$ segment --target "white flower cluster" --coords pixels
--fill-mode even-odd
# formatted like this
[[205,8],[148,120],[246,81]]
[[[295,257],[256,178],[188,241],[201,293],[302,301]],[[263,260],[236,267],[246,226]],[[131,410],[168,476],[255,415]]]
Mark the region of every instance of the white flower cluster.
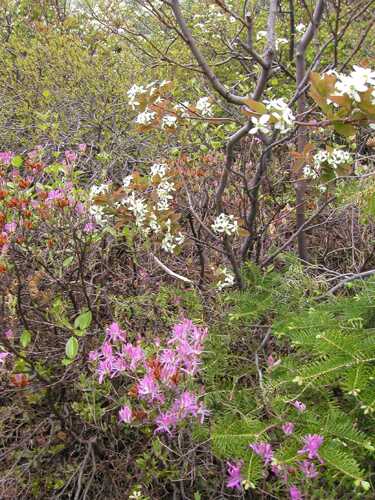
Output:
[[183,241],[184,243],[185,238],[181,232],[180,231],[177,235],[173,235],[171,232],[171,221],[169,218],[166,222],[166,224],[167,230],[162,241],[161,245],[162,249],[169,253],[173,253],[176,247],[182,245]]
[[335,149],[331,152],[329,152],[324,150],[320,151],[314,155],[314,165],[316,168],[320,168],[322,163],[326,163],[332,167],[332,168],[337,169],[341,165],[350,163],[351,159],[351,154],[347,151],[340,149]]
[[354,65],[353,70],[349,75],[347,75],[333,71],[327,72],[329,74],[334,74],[337,78],[334,95],[347,95],[348,97],[356,102],[360,102],[361,98],[360,93],[366,92],[371,88],[373,88],[372,97],[373,95],[373,102],[375,105],[375,72],[369,68],[366,68]]
[[158,211],[165,211],[169,209],[169,204],[171,199],[173,199],[173,195],[171,193],[176,190],[174,184],[166,179],[163,179],[160,183],[157,188],[158,199],[157,206]]
[[165,176],[166,175],[167,165],[165,164],[160,164],[156,163],[151,166],[151,177],[152,179],[157,176],[158,176],[161,178]]
[[188,101],[185,101],[180,104],[176,104],[174,107],[174,109],[182,118],[186,118],[190,116],[188,109],[190,105]]
[[129,103],[130,107],[134,110],[140,103],[137,99],[141,96],[145,96],[152,97],[158,89],[161,89],[171,83],[170,81],[166,80],[159,81],[154,81],[149,84],[145,86],[141,85],[140,86],[135,84],[128,90],[127,95],[129,99]]
[[[134,214],[136,225],[145,236],[151,233],[158,234],[162,233],[162,226],[154,210],[161,212],[169,209],[170,202],[173,198],[172,194],[175,189],[175,185],[167,176],[167,165],[162,163],[156,163],[151,166],[150,173],[151,181],[156,180],[157,184],[155,190],[157,194],[157,199],[156,204],[153,209],[142,196],[138,195],[133,191],[129,192],[129,187],[132,180],[132,175],[126,177],[123,181],[123,187],[128,193],[121,203],[127,206],[128,210]],[[185,239],[181,232],[176,235],[172,233],[171,224],[171,220],[169,219],[165,222],[164,235],[161,244],[162,249],[167,252],[173,253],[177,246],[181,245]]]
[[89,212],[92,217],[95,221],[96,224],[100,225],[104,225],[107,218],[104,212],[104,208],[100,205],[94,205],[94,198],[108,191],[110,184],[104,183],[105,184],[91,186],[89,194],[89,200],[90,204],[89,208]]
[[234,234],[238,232],[238,222],[235,220],[233,215],[229,215],[222,213],[218,216],[217,216],[214,222],[211,226],[214,232],[220,234],[225,234],[229,236]]
[[220,292],[223,288],[232,287],[235,283],[235,278],[233,274],[225,267],[224,266],[221,270],[222,276],[223,274],[223,279],[218,282],[217,284],[217,288]]
[[163,117],[161,121],[161,127],[164,128],[174,128],[176,127],[177,117],[173,115],[168,114]]
[[351,154],[347,151],[339,149],[335,149],[331,152],[324,150],[318,151],[314,156],[313,162],[314,166],[313,167],[306,165],[303,170],[305,176],[309,178],[314,179],[318,178],[322,165],[326,164],[333,168],[335,171],[339,166],[348,164],[351,160]]
[[156,116],[156,112],[150,111],[147,107],[146,110],[138,115],[135,122],[141,125],[147,125],[151,123],[155,118]]
[[209,97],[203,97],[198,100],[196,104],[196,108],[202,116],[206,116],[208,117],[213,115],[212,105],[210,101]]
[[293,127],[295,118],[291,110],[282,98],[265,101],[266,108],[268,113],[264,114],[259,117],[252,117],[251,119],[254,126],[250,131],[250,134],[255,134],[259,132],[266,134],[270,133],[272,126],[283,134],[289,132]]
[[135,220],[136,225],[139,229],[143,229],[148,211],[147,202],[142,197],[135,195],[137,194],[133,191],[122,201],[127,207],[129,211],[133,213]]

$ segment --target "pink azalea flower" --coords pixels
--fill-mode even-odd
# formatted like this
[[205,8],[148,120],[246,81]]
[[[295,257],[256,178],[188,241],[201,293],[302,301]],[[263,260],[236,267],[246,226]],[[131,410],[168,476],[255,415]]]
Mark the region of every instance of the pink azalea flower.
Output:
[[2,151],[4,152],[0,152],[0,163],[2,163],[6,165],[9,165],[12,159],[15,155],[16,154],[10,151]]
[[160,397],[159,387],[157,383],[154,378],[150,375],[145,375],[139,382],[137,388],[139,397],[148,398],[148,397],[152,400],[158,399],[159,395]]
[[294,431],[294,424],[292,422],[288,422],[282,425],[282,427],[283,432],[287,435],[291,435]]
[[138,366],[145,358],[145,354],[143,350],[140,346],[134,346],[131,343],[125,344],[122,349],[122,354],[127,356],[130,360],[130,368],[132,371],[136,370]]
[[4,225],[4,229],[7,234],[15,232],[17,227],[17,223],[15,222],[10,222],[12,223],[7,223]]
[[254,452],[255,453],[263,458],[265,465],[270,464],[273,457],[273,452],[272,448],[270,444],[265,442],[259,442],[261,443],[256,443],[248,445],[250,446],[250,447]]
[[243,463],[242,461],[239,461],[234,463],[230,462],[227,462],[227,467],[228,479],[226,484],[227,488],[232,488],[240,490],[242,489],[242,483],[243,479],[241,475],[241,470]]
[[75,206],[75,211],[78,215],[82,215],[86,212],[85,207],[82,202],[77,202]]
[[10,340],[14,338],[14,333],[11,329],[7,329],[9,330],[4,331],[4,335],[6,339]]
[[113,322],[107,329],[106,331],[107,337],[110,342],[122,341],[123,343],[125,340],[124,333],[116,322]]
[[93,362],[98,360],[100,355],[99,356],[99,352],[95,350],[91,351],[90,350],[88,357],[89,361],[91,361]]
[[289,490],[290,500],[302,500],[302,495],[299,489],[294,485],[292,485]]
[[95,224],[91,222],[84,224],[83,232],[84,231],[86,233],[90,233],[94,232],[95,228]]
[[167,412],[163,413],[160,413],[158,417],[155,418],[155,423],[157,426],[154,432],[157,433],[161,432],[165,432],[171,435],[172,431],[176,424],[178,420],[176,415],[172,412]]
[[304,443],[305,445],[302,449],[297,452],[300,454],[304,454],[306,453],[309,459],[312,459],[317,458],[321,460],[318,453],[319,448],[320,448],[324,441],[324,437],[320,435],[316,434],[312,434],[314,435],[308,435],[303,438]]
[[315,464],[307,460],[305,460],[301,463],[300,464],[300,468],[301,472],[305,475],[305,477],[310,479],[314,478],[318,476],[318,472],[316,468]]
[[0,366],[3,366],[5,363],[7,357],[11,355],[10,354],[9,352],[0,352]]
[[64,153],[66,161],[70,163],[75,162],[77,159],[78,158],[77,153],[71,150],[66,150]]
[[79,144],[78,145],[78,150],[82,153],[84,153],[85,152],[87,148],[87,144],[83,143]]
[[306,409],[306,405],[303,403],[297,400],[291,404],[301,413],[303,413]]
[[197,397],[189,391],[184,391],[178,399],[174,402],[172,410],[178,415],[180,419],[183,419],[190,415],[196,416],[199,408],[197,401]]
[[132,409],[127,405],[126,405],[122,407],[119,412],[119,418],[120,422],[129,423],[133,420],[133,416]]
[[111,362],[107,360],[102,360],[104,361],[100,361],[97,369],[98,377],[99,384],[102,384],[106,375],[110,375],[111,373]]

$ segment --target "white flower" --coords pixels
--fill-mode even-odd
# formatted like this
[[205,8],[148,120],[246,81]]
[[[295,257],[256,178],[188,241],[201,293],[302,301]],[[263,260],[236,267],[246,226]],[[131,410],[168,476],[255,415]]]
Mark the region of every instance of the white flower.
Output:
[[175,190],[175,188],[174,183],[172,183],[167,180],[163,179],[161,183],[157,186],[157,190],[158,198],[157,207],[159,211],[164,211],[168,209],[169,207],[169,201],[174,198],[173,197],[171,193]]
[[145,200],[141,198],[137,198],[133,191],[128,197],[124,199],[124,202],[127,206],[128,210],[132,212],[135,217],[135,222],[138,227],[142,227],[144,223],[148,210],[147,205]]
[[302,33],[305,29],[306,27],[303,23],[299,23],[295,28],[298,33]]
[[256,36],[256,40],[258,41],[263,38],[267,37],[267,32],[265,31],[259,31]]
[[147,109],[144,112],[139,114],[136,119],[136,122],[140,124],[146,125],[150,123],[155,119],[156,115],[156,113]]
[[351,74],[352,78],[359,78],[363,80],[367,85],[371,86],[375,86],[375,71],[371,70],[370,68],[366,68],[354,65],[353,67],[354,69]]
[[233,215],[229,215],[222,213],[218,216],[217,216],[214,222],[211,226],[214,232],[220,234],[224,233],[228,236],[238,232],[238,222],[235,220]]
[[182,244],[185,240],[185,236],[180,232],[175,236],[175,240],[178,245],[182,245]]
[[360,92],[366,92],[368,88],[365,80],[361,74],[357,74],[353,76],[339,75],[339,76],[335,86],[335,91],[340,95],[347,95],[351,99],[359,103],[361,99]]
[[201,115],[206,116],[212,116],[213,113],[212,108],[209,97],[202,97],[197,101],[196,106],[197,110],[199,111]]
[[339,149],[334,149],[332,153],[328,155],[327,161],[333,168],[337,168],[340,165],[349,163],[351,160],[351,156],[349,152]]
[[102,225],[106,222],[106,218],[103,207],[98,205],[91,205],[89,208],[89,212],[91,216],[95,219],[96,224],[101,225]]
[[122,186],[125,191],[129,186],[131,183],[133,179],[133,175],[131,174],[127,176],[123,179]]
[[165,176],[166,172],[167,166],[166,164],[160,164],[156,163],[151,166],[151,178],[158,176],[161,178]]
[[150,216],[149,224],[149,228],[156,234],[160,233],[161,229],[161,227],[154,212],[152,212]]
[[139,86],[135,84],[128,90],[127,95],[129,98],[129,104],[133,110],[134,108],[140,104],[136,99],[137,95],[140,94],[145,93],[145,89],[143,86]]
[[314,179],[316,179],[318,176],[317,172],[308,165],[307,165],[303,168],[303,172],[305,176],[306,177]]
[[320,185],[319,188],[320,192],[321,192],[323,193],[327,191],[327,186],[323,185]]
[[[173,253],[176,247],[184,242],[185,238],[183,234],[179,232],[177,236],[173,236],[169,230],[168,231],[165,235],[161,243],[161,245],[162,249],[169,253]],[[170,223],[170,220],[168,219],[167,224],[168,222]],[[169,225],[170,228],[170,224]]]
[[266,134],[270,132],[270,129],[268,124],[270,117],[271,116],[266,114],[259,117],[260,118],[254,117],[252,117],[251,120],[254,125],[254,127],[248,132],[251,134],[255,134],[259,132],[265,133]]
[[281,133],[287,133],[293,126],[295,118],[291,110],[286,103],[282,98],[274,99],[265,102],[267,110],[274,119],[276,119],[276,123],[274,125],[275,129],[279,129]]
[[176,125],[177,117],[173,115],[165,115],[162,120],[161,124],[162,128],[169,127],[167,128],[172,128],[176,127]]
[[324,150],[318,151],[314,156],[314,162],[315,170],[319,172],[319,171],[323,162],[329,165],[335,170],[339,167],[338,166],[347,164],[351,162],[351,154],[347,151],[340,149],[335,149],[331,152]]
[[315,167],[319,169],[322,163],[326,162],[328,158],[328,154],[327,151],[323,150],[319,151],[314,155],[314,163]]
[[110,185],[106,183],[105,183],[98,186],[96,185],[91,186],[89,195],[90,199],[92,199],[101,194],[107,191]]
[[221,291],[224,288],[233,286],[235,282],[235,278],[233,274],[225,267],[224,266],[221,270],[224,279],[219,281],[217,284],[217,288]]
[[183,103],[175,105],[174,108],[176,112],[180,113],[181,117],[184,118],[189,117],[190,115],[188,110],[189,104],[189,102],[188,101],[184,101]]

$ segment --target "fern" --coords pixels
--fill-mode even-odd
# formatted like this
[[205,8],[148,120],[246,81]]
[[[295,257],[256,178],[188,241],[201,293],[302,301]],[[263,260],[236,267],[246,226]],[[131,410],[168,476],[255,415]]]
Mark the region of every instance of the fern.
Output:
[[[263,275],[252,266],[247,277],[249,285],[248,291],[229,294],[225,302],[230,308],[227,325],[223,324],[220,330],[225,341],[221,346],[213,345],[212,359],[218,359],[210,365],[210,380],[214,387],[212,399],[225,417],[216,422],[211,432],[214,453],[225,459],[243,459],[246,478],[254,484],[261,476],[261,462],[247,446],[251,443],[265,441],[272,443],[276,462],[283,467],[290,466],[298,474],[304,435],[317,433],[325,438],[320,454],[324,462],[323,470],[330,471],[335,482],[346,478],[366,492],[370,486],[364,479],[366,474],[362,467],[375,452],[370,438],[374,423],[375,397],[375,282],[371,281],[353,286],[354,296],[333,298],[324,303],[316,304],[313,297],[318,293],[315,283],[301,272],[294,262],[284,273],[269,272]],[[253,352],[259,348],[258,326],[272,324],[272,332],[281,349],[289,348],[289,354],[282,357],[280,366],[269,372],[261,360],[263,380],[260,388]],[[296,428],[292,436],[285,436],[281,430],[282,423],[293,421]],[[297,399],[303,400],[307,406],[306,412],[299,414],[291,403]],[[246,351],[242,348],[244,327],[248,331]],[[251,334],[253,327],[258,339]],[[215,375],[220,372],[220,381]]]

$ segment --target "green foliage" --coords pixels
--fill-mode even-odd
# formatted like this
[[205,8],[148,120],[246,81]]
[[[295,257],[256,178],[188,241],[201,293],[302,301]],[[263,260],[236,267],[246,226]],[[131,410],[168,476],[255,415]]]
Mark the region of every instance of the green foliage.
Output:
[[[355,287],[355,294],[349,297],[329,298],[326,302],[316,303],[314,296],[321,292],[316,282],[301,271],[298,265],[292,260],[282,273],[271,271],[262,276],[253,266],[247,274],[249,288],[244,292],[227,294],[225,302],[229,306],[226,320],[220,328],[225,331],[226,342],[210,340],[212,352],[207,363],[207,385],[212,384],[213,390],[206,395],[216,413],[225,415],[217,419],[210,432],[215,454],[228,460],[241,458],[247,465],[252,460],[251,474],[245,477],[255,485],[262,476],[262,463],[248,448],[249,444],[268,441],[273,443],[277,464],[295,464],[299,459],[298,450],[302,448],[303,437],[309,434],[318,434],[324,437],[321,455],[333,485],[348,481],[346,488],[358,488],[366,492],[370,487],[366,469],[375,449],[372,441],[373,415],[375,393],[374,376],[375,343],[373,330],[375,282],[369,281]],[[289,354],[281,357],[280,363],[271,369],[261,362],[262,384],[259,388],[259,373],[252,369],[252,351],[258,351],[258,356],[264,356],[263,349],[259,351],[262,338],[255,340],[250,332],[255,334],[261,325],[267,325],[274,336],[272,342],[278,342],[278,350],[290,350]],[[248,352],[237,352],[242,340],[239,334],[245,327],[248,331]],[[288,437],[281,435],[281,425],[287,421],[295,423],[294,433]],[[298,413],[290,403],[301,399],[307,406],[306,412]],[[242,403],[244,393],[246,397],[247,406]],[[240,382],[235,377],[242,373]],[[235,366],[232,372],[228,365]],[[268,330],[262,330],[264,336]],[[290,342],[293,349],[287,347]]]

